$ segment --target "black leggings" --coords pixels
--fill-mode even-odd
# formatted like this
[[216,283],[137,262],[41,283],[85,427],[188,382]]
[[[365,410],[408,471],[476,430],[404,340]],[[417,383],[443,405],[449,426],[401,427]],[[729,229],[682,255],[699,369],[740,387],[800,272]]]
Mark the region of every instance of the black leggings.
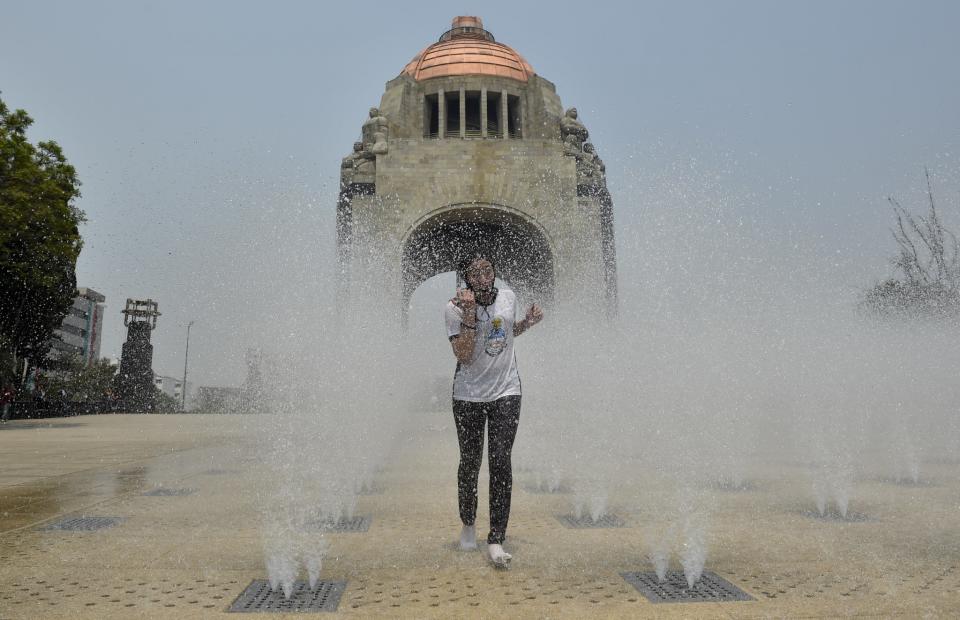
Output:
[[519,420],[521,397],[517,395],[504,397],[490,402],[473,402],[453,400],[453,410],[460,448],[460,461],[458,471],[458,491],[460,518],[465,525],[473,525],[476,517],[478,480],[482,459],[485,426],[489,420],[488,440],[490,482],[489,487],[490,529],[487,540],[488,544],[503,544],[509,518],[512,489],[512,473],[511,454]]

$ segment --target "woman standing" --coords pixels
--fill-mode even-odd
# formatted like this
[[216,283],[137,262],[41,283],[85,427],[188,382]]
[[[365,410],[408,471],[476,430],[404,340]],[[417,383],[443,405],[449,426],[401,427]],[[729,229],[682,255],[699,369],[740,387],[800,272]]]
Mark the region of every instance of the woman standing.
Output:
[[476,531],[477,485],[482,458],[485,425],[488,429],[490,530],[487,538],[489,558],[496,565],[505,568],[513,557],[502,548],[509,517],[512,488],[511,453],[518,425],[521,400],[521,387],[513,346],[514,338],[542,320],[543,314],[537,304],[530,305],[523,320],[516,321],[516,297],[511,290],[500,291],[494,286],[495,272],[493,262],[484,256],[473,256],[461,264],[459,274],[467,285],[446,305],[445,316],[448,336],[457,360],[453,391],[453,409],[460,449],[458,476],[459,513],[463,526],[460,538],[460,548],[476,549]]

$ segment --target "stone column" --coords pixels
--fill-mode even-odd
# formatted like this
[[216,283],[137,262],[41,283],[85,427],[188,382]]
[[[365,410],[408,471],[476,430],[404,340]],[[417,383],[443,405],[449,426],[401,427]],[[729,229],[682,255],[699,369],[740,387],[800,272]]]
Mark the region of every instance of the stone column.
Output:
[[460,115],[459,119],[460,123],[459,131],[461,140],[466,137],[466,113],[465,90],[464,88],[459,88],[459,107]]
[[446,112],[446,104],[445,93],[443,89],[438,90],[438,138],[442,139],[445,138]]
[[508,129],[509,125],[508,118],[508,94],[506,90],[502,90],[501,93],[501,134],[504,139],[508,139],[509,137]]
[[429,121],[430,108],[426,104],[426,95],[421,92],[418,96],[418,102],[421,113],[423,131],[421,133],[421,138],[429,138],[429,130],[430,126]]
[[481,90],[480,110],[481,118],[481,138],[487,138],[488,127],[487,122],[487,108],[488,104],[487,99],[487,91],[486,87],[482,87]]

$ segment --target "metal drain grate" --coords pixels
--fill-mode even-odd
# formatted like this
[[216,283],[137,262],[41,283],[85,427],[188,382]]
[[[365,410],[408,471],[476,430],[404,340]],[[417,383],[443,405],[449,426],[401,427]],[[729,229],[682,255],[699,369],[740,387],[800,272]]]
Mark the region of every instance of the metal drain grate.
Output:
[[850,523],[857,523],[874,521],[875,520],[866,514],[850,511],[847,512],[846,517],[837,511],[832,509],[827,511],[822,515],[817,511],[808,511],[801,513],[806,517],[822,521]]
[[191,488],[172,488],[160,487],[142,494],[145,496],[184,496],[191,495],[197,492],[197,489]]
[[273,612],[315,612],[322,611],[333,612],[337,610],[342,595],[346,587],[347,581],[319,581],[314,589],[310,589],[308,581],[295,581],[291,598],[286,599],[281,588],[272,592],[268,580],[254,580],[232,604],[227,612],[248,612],[252,613]]
[[319,519],[306,522],[307,529],[335,532],[365,532],[369,530],[371,520],[371,516],[356,516],[349,519],[345,518],[338,521]]
[[749,481],[738,482],[718,480],[704,486],[707,488],[722,492],[732,493],[745,492],[750,492],[759,490],[756,483]]
[[729,601],[750,601],[755,599],[726,580],[711,572],[704,572],[699,580],[690,588],[682,571],[668,571],[664,582],[660,582],[656,574],[651,572],[625,572],[620,575],[652,603],[724,602]]
[[528,493],[535,494],[568,494],[572,492],[570,488],[565,485],[561,485],[552,489],[547,486],[539,486],[531,484],[523,486],[523,490]]
[[589,515],[585,515],[578,518],[574,515],[557,515],[556,517],[565,527],[578,529],[593,528],[620,528],[625,526],[624,520],[613,514],[606,514],[595,520]]
[[111,527],[119,524],[123,520],[115,517],[92,516],[94,517],[69,517],[47,524],[39,529],[49,531],[94,531]]

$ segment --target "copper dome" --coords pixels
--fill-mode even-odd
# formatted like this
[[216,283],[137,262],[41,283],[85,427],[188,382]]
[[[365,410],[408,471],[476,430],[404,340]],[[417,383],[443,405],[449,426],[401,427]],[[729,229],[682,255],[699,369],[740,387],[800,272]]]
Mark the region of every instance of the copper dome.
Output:
[[535,73],[527,61],[509,46],[496,42],[492,34],[485,30],[479,17],[462,16],[454,18],[451,29],[442,35],[439,41],[423,50],[401,71],[419,81],[439,77],[466,75],[484,75],[505,77],[525,82]]

